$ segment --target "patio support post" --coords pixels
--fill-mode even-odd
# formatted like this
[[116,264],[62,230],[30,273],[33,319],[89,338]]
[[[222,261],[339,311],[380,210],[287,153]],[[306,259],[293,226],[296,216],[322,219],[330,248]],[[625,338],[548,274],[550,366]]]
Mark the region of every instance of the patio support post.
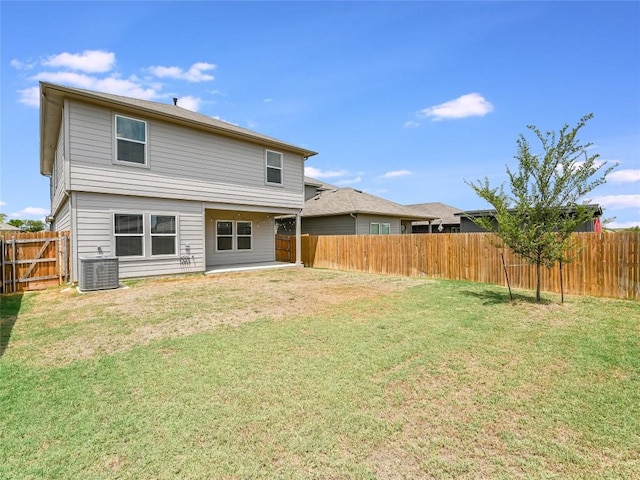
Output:
[[301,215],[299,211],[296,215],[296,256],[295,265],[302,265],[301,258]]

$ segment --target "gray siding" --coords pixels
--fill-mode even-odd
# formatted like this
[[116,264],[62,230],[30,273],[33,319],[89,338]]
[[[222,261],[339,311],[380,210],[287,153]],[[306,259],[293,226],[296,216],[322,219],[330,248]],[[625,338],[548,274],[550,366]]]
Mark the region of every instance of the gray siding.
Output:
[[60,207],[64,199],[65,189],[64,160],[65,162],[64,127],[64,119],[61,124],[54,157],[54,162],[52,170],[51,185],[51,213],[55,214]]
[[358,217],[358,225],[357,234],[362,235],[370,235],[370,223],[385,223],[390,224],[390,234],[401,234],[401,222],[400,218],[394,217],[378,216],[359,214]]
[[301,221],[302,234],[319,235],[352,235],[356,233],[355,228],[355,219],[349,215],[336,215],[338,216],[315,217],[303,217]]
[[[171,214],[178,216],[177,247],[179,254],[169,257],[151,257],[150,252],[150,238],[148,234],[148,222],[145,226],[145,250],[146,254],[145,258],[122,257],[119,262],[120,278],[126,278],[156,275],[165,275],[205,271],[204,253],[203,208],[201,203],[168,199],[148,199],[137,197],[108,195],[89,193],[76,193],[75,213],[76,223],[73,233],[76,250],[74,254],[74,265],[78,265],[77,258],[82,257],[92,257],[100,254],[99,247],[104,255],[114,255],[115,251],[113,228],[113,213]],[[73,280],[78,281],[77,272],[74,268]]]
[[309,199],[315,197],[318,192],[317,187],[305,184],[305,201]]
[[70,202],[67,196],[58,209],[52,225],[52,231],[67,231],[71,230],[70,206]]
[[[241,212],[222,210],[206,210],[205,218],[206,246],[206,266],[231,265],[235,264],[268,262],[275,261],[275,224],[274,215],[261,213]],[[252,221],[252,250],[244,250],[216,251],[216,236],[215,228],[216,220],[227,221]]]
[[[471,233],[486,232],[486,230],[482,228],[477,225],[470,219],[465,217],[461,217],[460,222],[460,231],[463,233]],[[497,222],[494,221],[494,224],[497,228]]]
[[303,159],[300,155],[283,152],[283,186],[265,186],[265,150],[262,146],[139,116],[131,116],[147,122],[148,134],[147,151],[149,168],[144,168],[113,163],[113,117],[115,112],[87,104],[71,102],[69,116],[70,128],[69,134],[70,188],[75,191],[88,191],[104,193],[195,200],[199,201],[295,208],[302,208],[304,203],[303,182]]

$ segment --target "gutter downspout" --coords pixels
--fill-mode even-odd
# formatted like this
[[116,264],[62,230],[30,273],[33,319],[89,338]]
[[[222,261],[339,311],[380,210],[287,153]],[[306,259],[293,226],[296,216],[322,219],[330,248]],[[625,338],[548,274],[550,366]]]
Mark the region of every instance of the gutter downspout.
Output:
[[296,214],[295,219],[296,217],[296,254],[295,265],[303,265],[301,259],[301,208]]
[[358,226],[357,213],[350,213],[349,215],[354,218],[355,222],[355,225],[354,232],[357,236],[358,232]]

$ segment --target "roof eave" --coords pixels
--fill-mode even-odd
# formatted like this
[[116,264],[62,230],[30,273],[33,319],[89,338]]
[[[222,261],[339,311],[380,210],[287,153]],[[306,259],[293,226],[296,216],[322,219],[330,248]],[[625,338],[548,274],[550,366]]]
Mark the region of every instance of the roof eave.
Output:
[[399,218],[402,220],[413,221],[421,221],[419,220],[429,221],[437,219],[439,217],[421,216],[409,215],[405,215],[393,213],[377,212],[362,210],[350,210],[346,211],[332,212],[313,214],[305,214],[303,210],[302,216],[307,218],[316,217],[325,217],[343,215],[355,215],[362,214],[369,215],[390,217]]

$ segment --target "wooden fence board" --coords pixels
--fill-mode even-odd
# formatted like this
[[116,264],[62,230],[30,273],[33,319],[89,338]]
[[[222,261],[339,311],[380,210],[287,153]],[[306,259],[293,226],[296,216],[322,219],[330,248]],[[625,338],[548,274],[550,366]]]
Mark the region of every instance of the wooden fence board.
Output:
[[26,232],[8,233],[0,235],[0,269],[2,273],[1,292],[5,293],[44,288],[55,285],[59,285],[69,277],[69,232]]
[[[506,285],[506,281],[500,255],[504,255],[511,284],[513,288],[536,289],[536,266],[528,264],[508,249],[497,247],[497,236],[488,233],[452,234],[374,235],[334,236],[302,236],[302,260],[306,266],[322,268],[390,274],[404,276],[424,276],[436,278],[463,280]],[[565,293],[572,294],[640,300],[640,232],[604,232],[600,233],[577,233],[572,236],[571,262],[563,264],[563,285]],[[557,266],[551,269],[543,268],[541,277],[542,289],[551,292],[560,292],[560,270]]]

